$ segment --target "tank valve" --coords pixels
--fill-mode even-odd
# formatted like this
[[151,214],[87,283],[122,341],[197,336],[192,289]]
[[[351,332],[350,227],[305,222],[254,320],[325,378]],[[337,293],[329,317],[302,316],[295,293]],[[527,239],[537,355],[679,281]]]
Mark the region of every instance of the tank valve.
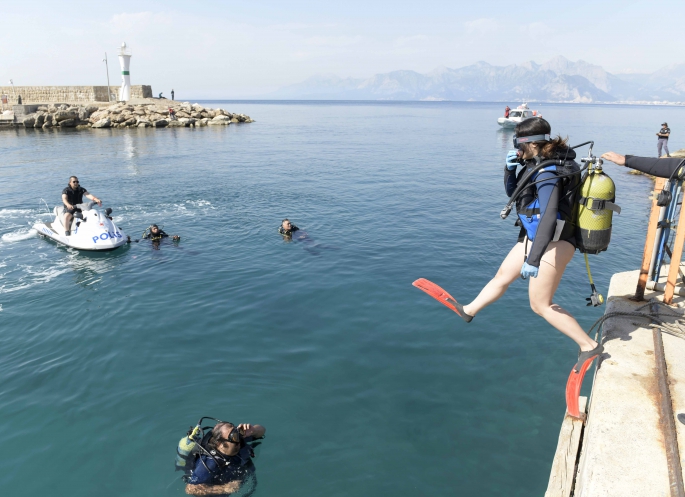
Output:
[[509,204],[502,209],[500,216],[502,219],[506,219],[510,213],[512,209],[512,208]]

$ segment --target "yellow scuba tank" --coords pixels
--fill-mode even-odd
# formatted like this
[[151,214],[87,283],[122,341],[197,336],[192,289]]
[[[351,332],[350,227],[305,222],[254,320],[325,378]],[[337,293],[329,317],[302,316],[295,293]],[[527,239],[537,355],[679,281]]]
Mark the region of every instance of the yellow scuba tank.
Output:
[[611,238],[612,220],[613,212],[620,214],[620,207],[614,203],[615,199],[615,185],[612,179],[601,170],[602,159],[593,159],[583,180],[577,198],[576,229],[576,241],[578,250],[582,253],[597,254],[607,249]]
[[179,441],[175,463],[175,467],[177,471],[183,471],[188,473],[194,469],[194,466],[196,455],[200,450],[199,443],[202,436],[202,430],[199,424],[195,428],[188,432],[188,434]]

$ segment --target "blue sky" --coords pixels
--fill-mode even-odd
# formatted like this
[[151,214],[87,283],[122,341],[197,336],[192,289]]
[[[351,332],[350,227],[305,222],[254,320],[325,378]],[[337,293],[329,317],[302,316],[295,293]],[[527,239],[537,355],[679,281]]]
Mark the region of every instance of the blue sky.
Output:
[[610,72],[651,72],[673,63],[685,63],[685,2],[667,0],[658,2],[636,1],[513,2],[497,1],[348,1],[336,3],[316,1],[116,1],[27,1],[2,4],[3,27],[0,31],[0,83],[6,84],[10,77],[16,84],[49,85],[106,84],[103,57],[106,50],[112,62],[109,75],[114,83],[119,80],[115,51],[123,40],[132,48],[131,76],[133,84],[151,84],[156,93],[174,88],[179,96],[190,98],[236,98],[256,96],[319,74],[362,77],[403,68],[427,73],[439,66],[460,67],[482,60],[500,66],[533,60],[540,63],[559,55],[600,65]]

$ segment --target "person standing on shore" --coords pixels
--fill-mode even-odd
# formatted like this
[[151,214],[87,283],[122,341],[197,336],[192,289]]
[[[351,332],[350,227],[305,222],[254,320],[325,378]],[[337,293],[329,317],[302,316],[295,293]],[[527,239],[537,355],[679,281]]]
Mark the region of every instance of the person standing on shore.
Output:
[[175,93],[173,88],[171,91],[171,100],[174,100],[174,97]]
[[668,146],[668,140],[670,133],[670,128],[668,128],[668,124],[665,122],[661,125],[662,127],[657,134],[658,138],[658,145],[657,143],[658,150],[658,157],[662,157],[662,148],[665,149],[666,157],[670,157]]

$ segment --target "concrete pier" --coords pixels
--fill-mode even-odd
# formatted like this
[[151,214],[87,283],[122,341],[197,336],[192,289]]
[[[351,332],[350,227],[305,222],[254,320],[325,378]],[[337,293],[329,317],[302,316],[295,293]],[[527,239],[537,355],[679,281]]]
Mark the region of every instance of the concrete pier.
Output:
[[[604,353],[600,359],[594,380],[585,424],[566,416],[563,423],[546,497],[650,496],[681,497],[685,495],[683,488],[685,453],[685,339],[654,330],[647,319],[636,316],[617,316],[608,318],[604,325]],[[633,301],[639,270],[614,275],[611,281],[605,315],[615,312],[635,312],[647,303]],[[655,305],[654,314],[667,323],[674,323],[677,318],[669,315],[669,309]],[[682,297],[675,297],[673,311],[685,317]],[[645,299],[661,299],[662,293],[646,291]],[[651,313],[649,306],[640,312]],[[667,275],[668,267],[661,272]]]

